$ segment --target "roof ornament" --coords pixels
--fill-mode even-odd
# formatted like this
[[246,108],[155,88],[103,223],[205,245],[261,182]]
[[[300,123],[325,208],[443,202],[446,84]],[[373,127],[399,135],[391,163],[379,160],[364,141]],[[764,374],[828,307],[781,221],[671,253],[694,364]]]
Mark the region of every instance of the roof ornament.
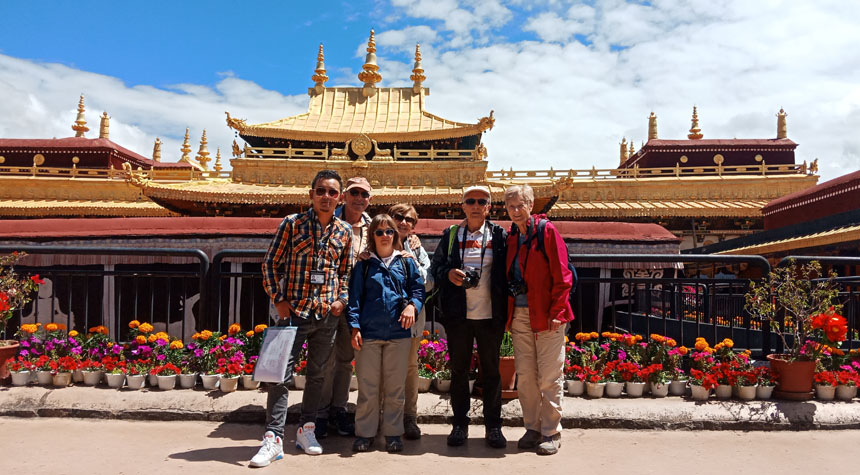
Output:
[[220,148],[219,146],[216,150],[216,157],[214,165],[214,170],[217,174],[221,172],[223,168],[221,162],[221,157]]
[[422,82],[426,80],[423,67],[421,63],[421,59],[420,44],[416,44],[415,55],[415,60],[412,72],[413,73],[410,77],[411,80],[413,80],[413,91],[417,94],[421,92],[422,88]]
[[628,157],[632,157],[635,153],[635,150],[633,140],[631,140],[629,144],[629,152]]
[[491,130],[494,126],[495,121],[494,114],[494,110],[491,111],[488,117],[484,117],[480,118],[477,125],[482,132],[487,130]]
[[787,114],[782,107],[777,115],[778,120],[777,123],[777,139],[787,139]]
[[73,125],[71,126],[72,130],[76,132],[74,137],[84,137],[85,132],[89,131],[85,117],[84,95],[81,94],[78,106],[77,112],[77,117]]
[[652,111],[648,119],[648,140],[658,139],[657,122],[657,117],[653,111]]
[[369,38],[365,63],[362,67],[363,70],[358,74],[358,79],[364,83],[362,94],[365,97],[371,97],[376,94],[376,84],[382,80],[382,75],[378,72],[379,68],[377,64],[374,30],[371,29]]
[[622,141],[620,144],[620,164],[622,164],[629,158],[627,144],[626,137],[622,137]]
[[697,112],[697,108],[694,104],[693,110],[692,121],[692,125],[690,131],[688,135],[688,139],[694,140],[698,140],[703,138],[703,134],[701,134],[701,130],[699,127]]
[[314,71],[316,73],[311,77],[315,84],[311,90],[317,95],[322,93],[325,88],[324,84],[329,78],[326,74],[326,70],[324,62],[324,57],[323,44],[320,43],[316,67]]
[[99,138],[104,139],[109,139],[110,118],[107,113],[108,112],[103,112],[100,121],[100,127]]
[[196,159],[198,163],[199,163],[203,170],[208,170],[208,164],[211,160],[210,156],[209,158],[210,153],[208,150],[208,144],[206,135],[206,131],[204,128],[202,135],[199,149],[197,153]]
[[154,144],[153,153],[153,161],[157,162],[161,162],[161,149],[162,143],[158,137],[155,140]]
[[179,161],[179,162],[192,163],[190,155],[189,155],[192,150],[190,147],[189,136],[189,128],[186,128],[185,136],[184,141],[180,150],[183,153]]

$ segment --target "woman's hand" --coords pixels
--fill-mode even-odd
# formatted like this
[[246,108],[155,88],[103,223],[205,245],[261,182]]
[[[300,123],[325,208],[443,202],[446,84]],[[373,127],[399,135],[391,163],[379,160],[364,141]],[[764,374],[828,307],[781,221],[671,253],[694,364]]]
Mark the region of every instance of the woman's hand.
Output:
[[370,258],[371,257],[371,253],[370,252],[365,250],[365,251],[360,252],[358,255],[358,260],[363,261],[364,261]]
[[402,328],[407,329],[411,328],[415,321],[415,308],[414,304],[410,303],[404,308],[401,314],[399,320]]
[[420,246],[421,248],[421,243],[420,238],[416,235],[411,233],[408,237],[408,243],[411,250],[417,250]]
[[360,351],[363,344],[363,340],[359,329],[353,328],[352,331],[352,346],[356,351]]
[[556,319],[552,319],[550,322],[549,327],[550,331],[555,331],[561,327],[564,323]]

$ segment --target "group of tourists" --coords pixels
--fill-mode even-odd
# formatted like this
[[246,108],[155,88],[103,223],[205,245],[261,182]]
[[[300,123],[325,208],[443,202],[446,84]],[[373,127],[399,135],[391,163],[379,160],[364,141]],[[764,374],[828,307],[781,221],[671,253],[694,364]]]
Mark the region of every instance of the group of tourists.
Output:
[[[453,426],[446,442],[450,446],[463,446],[468,438],[470,398],[469,375],[475,343],[479,361],[486,443],[492,448],[506,448],[507,442],[501,430],[501,379],[499,371],[500,346],[506,328],[512,332],[518,389],[526,432],[518,441],[518,447],[546,455],[557,453],[560,443],[565,324],[573,319],[568,296],[573,280],[565,244],[555,227],[542,215],[531,215],[535,195],[528,185],[514,185],[505,191],[505,206],[512,223],[509,231],[487,219],[492,202],[489,188],[475,185],[464,190],[462,205],[466,220],[445,230],[431,258],[414,232],[419,217],[413,205],[397,204],[372,218],[366,213],[374,190],[364,177],[354,177],[344,184],[335,170],[322,170],[314,177],[309,194],[312,206],[308,211],[287,216],[279,227],[263,261],[263,282],[281,326],[293,325],[298,330],[283,382],[268,388],[266,431],[259,452],[249,461],[252,467],[263,467],[283,457],[283,440],[288,404],[288,387],[296,357],[306,341],[307,373],[295,446],[309,455],[322,454],[321,440],[333,429],[343,436],[355,436],[353,452],[369,451],[380,434],[387,452],[403,451],[403,438],[414,440],[422,437],[417,421],[418,377],[418,350],[425,326],[424,302],[430,289],[435,289],[448,342]],[[358,396],[353,424],[346,410],[354,359]]]

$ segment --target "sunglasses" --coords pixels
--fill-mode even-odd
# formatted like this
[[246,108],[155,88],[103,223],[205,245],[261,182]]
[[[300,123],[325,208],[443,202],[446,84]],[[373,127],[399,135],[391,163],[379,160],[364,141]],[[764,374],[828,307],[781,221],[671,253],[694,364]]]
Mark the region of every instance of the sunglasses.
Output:
[[367,199],[370,197],[370,193],[366,191],[357,189],[349,189],[349,194],[354,197],[359,196],[359,194],[362,198]]
[[375,230],[374,234],[378,237],[387,236],[394,236],[396,230],[389,228],[384,230],[379,229]]
[[397,213],[392,216],[392,218],[396,221],[405,221],[409,223],[413,226],[417,224],[417,219]]
[[331,197],[337,197],[340,193],[340,191],[335,189],[322,187],[317,187],[315,191],[316,196],[324,196],[327,194]]
[[477,203],[481,206],[484,206],[488,204],[488,200],[483,198],[479,199],[472,198],[468,198],[463,201],[467,205],[473,205]]

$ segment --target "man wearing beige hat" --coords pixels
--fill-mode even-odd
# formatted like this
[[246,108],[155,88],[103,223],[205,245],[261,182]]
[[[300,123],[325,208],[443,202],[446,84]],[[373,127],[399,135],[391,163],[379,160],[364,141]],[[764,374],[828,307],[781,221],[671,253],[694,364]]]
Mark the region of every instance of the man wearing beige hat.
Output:
[[[346,410],[354,356],[354,352],[351,342],[351,330],[346,318],[342,315],[339,321],[335,339],[334,349],[326,365],[326,376],[322,391],[322,398],[316,424],[316,438],[327,437],[329,420],[333,422],[339,435],[346,436],[354,435],[354,424],[349,418]],[[357,257],[366,247],[368,236],[367,230],[371,219],[366,210],[371,200],[372,187],[365,177],[354,177],[347,180],[342,197],[343,202],[335,212],[336,216],[347,222],[352,228],[353,258]]]

